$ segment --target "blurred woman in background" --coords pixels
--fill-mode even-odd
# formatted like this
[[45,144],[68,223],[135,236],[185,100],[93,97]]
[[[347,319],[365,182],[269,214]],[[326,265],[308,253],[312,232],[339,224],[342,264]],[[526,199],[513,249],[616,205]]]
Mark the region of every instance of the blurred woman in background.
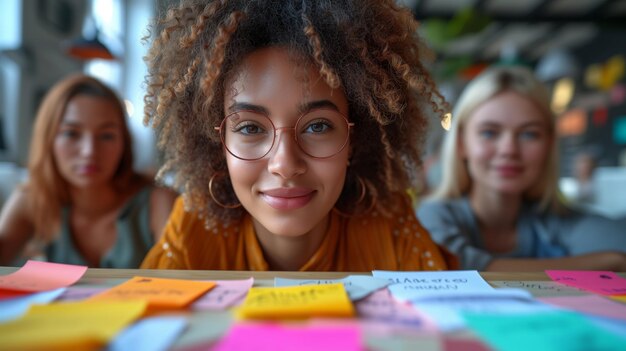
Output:
[[557,142],[555,130],[555,117],[550,109],[548,94],[543,86],[528,69],[521,67],[496,67],[483,73],[468,85],[455,107],[451,129],[447,133],[442,156],[443,180],[431,199],[421,204],[418,210],[418,217],[437,242],[459,256],[462,269],[501,271],[534,271],[552,269],[626,270],[626,236],[623,230],[626,221],[619,222],[570,210],[561,202],[557,187]]
[[137,268],[147,252],[160,235],[177,194],[165,188],[155,187],[152,181],[134,171],[131,136],[126,122],[123,104],[112,90],[94,78],[83,75],[75,75],[60,81],[46,95],[38,111],[31,140],[27,181],[12,192],[0,215],[0,265],[18,264],[18,259],[44,256],[47,261],[107,268]]

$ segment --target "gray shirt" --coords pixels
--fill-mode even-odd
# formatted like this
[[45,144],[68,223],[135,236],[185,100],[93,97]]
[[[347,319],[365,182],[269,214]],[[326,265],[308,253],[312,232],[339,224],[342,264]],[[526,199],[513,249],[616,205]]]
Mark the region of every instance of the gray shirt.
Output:
[[512,252],[495,254],[488,252],[479,230],[478,221],[466,197],[452,200],[429,200],[422,203],[417,210],[417,216],[436,242],[445,247],[459,257],[462,269],[484,270],[493,258],[548,258],[568,256],[606,250],[626,252],[626,218],[618,219],[610,219],[596,215],[586,214],[573,210],[565,215],[558,215],[538,211],[533,204],[523,204],[517,223],[517,245]]

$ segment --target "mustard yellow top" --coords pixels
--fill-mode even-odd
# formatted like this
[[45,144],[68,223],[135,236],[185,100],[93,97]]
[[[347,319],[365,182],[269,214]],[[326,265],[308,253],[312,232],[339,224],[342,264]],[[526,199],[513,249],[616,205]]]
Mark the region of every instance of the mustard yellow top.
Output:
[[[361,272],[375,270],[434,270],[457,269],[458,263],[457,258],[435,244],[428,233],[421,225],[416,218],[408,197],[403,197],[402,211],[389,219],[375,212],[364,216],[345,217],[332,210],[329,228],[319,248],[299,270],[304,271],[334,271]],[[150,251],[142,263],[141,268],[154,269],[238,270],[268,271],[269,267],[255,233],[251,216],[246,214],[238,223],[222,224],[206,229],[203,221],[195,213],[185,212],[182,197],[178,197],[161,239]]]

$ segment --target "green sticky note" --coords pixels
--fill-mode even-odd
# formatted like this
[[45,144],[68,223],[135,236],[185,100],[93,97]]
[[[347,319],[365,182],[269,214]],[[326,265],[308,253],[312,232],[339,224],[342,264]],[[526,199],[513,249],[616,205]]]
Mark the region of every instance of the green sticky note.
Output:
[[501,314],[463,313],[468,326],[482,339],[495,349],[503,351],[519,351],[526,350],[539,351],[614,350],[623,349],[626,344],[626,338],[617,335],[593,324],[580,314],[565,311],[563,312],[553,312],[507,315]]

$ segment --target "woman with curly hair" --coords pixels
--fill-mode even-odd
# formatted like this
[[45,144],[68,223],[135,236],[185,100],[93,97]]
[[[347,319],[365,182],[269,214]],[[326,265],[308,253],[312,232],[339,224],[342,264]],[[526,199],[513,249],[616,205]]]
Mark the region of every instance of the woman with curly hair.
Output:
[[417,25],[410,11],[398,7],[393,1],[367,0],[317,1],[301,0],[263,1],[238,0],[201,2],[189,0],[170,10],[153,28],[157,34],[147,57],[149,72],[147,79],[146,120],[157,130],[159,147],[163,150],[166,162],[157,177],[171,174],[184,195],[178,200],[161,239],[142,263],[143,268],[319,271],[420,270],[444,270],[455,266],[455,258],[438,247],[416,219],[405,191],[413,185],[420,162],[420,144],[427,126],[424,104],[440,114],[443,101],[421,60],[424,50],[416,33]]
[[159,238],[177,194],[169,189],[154,186],[150,179],[134,171],[131,139],[122,102],[112,90],[95,78],[78,74],[66,78],[55,84],[45,96],[38,111],[32,136],[28,166],[28,180],[11,194],[0,215],[0,265],[19,264],[15,258],[44,255],[48,261],[106,268],[137,268],[149,250]]

